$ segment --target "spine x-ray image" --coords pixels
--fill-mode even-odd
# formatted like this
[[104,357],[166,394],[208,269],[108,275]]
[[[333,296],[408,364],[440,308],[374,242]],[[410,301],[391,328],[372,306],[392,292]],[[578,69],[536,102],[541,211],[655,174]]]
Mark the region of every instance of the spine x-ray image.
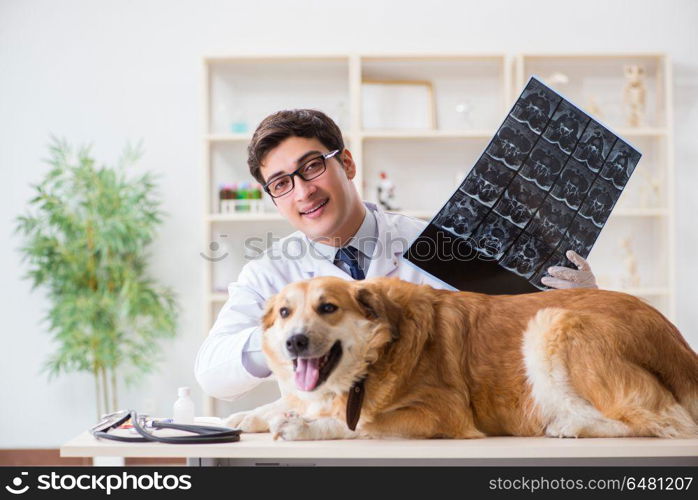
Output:
[[[540,282],[548,267],[558,265],[574,267],[565,257],[565,251],[572,249],[586,259],[641,157],[641,153],[566,99],[533,76],[481,156],[462,183],[405,253],[405,258],[442,281],[458,289],[503,294],[528,292],[547,288]],[[431,257],[416,254],[415,247],[423,242],[437,249]]]

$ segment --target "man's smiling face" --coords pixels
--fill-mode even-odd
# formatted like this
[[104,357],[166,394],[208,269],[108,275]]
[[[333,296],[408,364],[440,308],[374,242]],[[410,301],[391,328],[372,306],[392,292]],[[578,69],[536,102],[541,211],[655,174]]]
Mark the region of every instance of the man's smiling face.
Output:
[[[357,211],[357,206],[362,207],[360,199],[352,181],[357,171],[349,151],[345,149],[326,161],[326,172],[310,181],[305,181],[298,176],[294,177],[295,188],[289,193],[275,199],[278,210],[293,226],[314,240],[326,240],[343,239],[357,230],[357,214],[361,214],[360,224],[363,214],[361,208]],[[317,138],[305,138],[292,136],[284,140],[264,157],[261,166],[261,173],[266,183],[281,175],[291,173],[308,160],[330,152]]]

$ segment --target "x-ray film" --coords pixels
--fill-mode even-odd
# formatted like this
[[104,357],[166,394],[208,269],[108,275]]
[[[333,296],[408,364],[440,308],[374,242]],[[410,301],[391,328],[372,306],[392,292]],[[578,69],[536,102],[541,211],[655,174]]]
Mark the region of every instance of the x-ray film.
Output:
[[520,96],[479,159],[463,182],[404,254],[406,259],[440,280],[458,289],[495,294],[516,294],[546,289],[541,280],[550,266],[575,266],[564,257],[570,248],[586,259],[641,156],[640,152],[536,78],[531,78]]

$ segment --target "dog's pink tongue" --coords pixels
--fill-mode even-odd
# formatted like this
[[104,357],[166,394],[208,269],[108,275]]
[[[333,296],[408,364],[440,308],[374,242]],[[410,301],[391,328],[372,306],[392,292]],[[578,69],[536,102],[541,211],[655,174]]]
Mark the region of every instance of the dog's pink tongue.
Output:
[[319,364],[320,358],[315,358],[307,359],[297,358],[297,367],[295,373],[295,381],[298,388],[305,391],[312,391],[317,385],[319,378]]

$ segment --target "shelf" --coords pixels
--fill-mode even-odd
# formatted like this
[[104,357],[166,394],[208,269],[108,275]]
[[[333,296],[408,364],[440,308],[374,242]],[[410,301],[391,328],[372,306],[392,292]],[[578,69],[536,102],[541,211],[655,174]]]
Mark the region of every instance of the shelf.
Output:
[[[248,143],[252,138],[253,133],[228,133],[224,134],[211,134],[204,136],[204,140],[210,143],[240,143],[238,142]],[[350,144],[350,136],[345,134],[343,137],[345,144]]]
[[203,57],[204,63],[211,64],[244,63],[286,63],[290,61],[298,63],[307,61],[314,62],[348,62],[349,56],[345,54],[251,54],[219,55],[208,55]]
[[374,54],[361,56],[361,61],[366,62],[392,63],[399,62],[445,62],[450,63],[457,62],[484,61],[501,62],[505,56],[499,53],[473,53],[469,54],[465,53],[454,53],[450,54],[446,53],[437,54],[427,53],[413,53],[409,54]]
[[252,137],[252,133],[241,133],[237,134],[232,133],[228,134],[212,134],[205,136],[205,140],[209,142],[249,142]]
[[[360,135],[363,140],[391,139],[429,139],[442,138],[465,139],[491,139],[496,130],[484,129],[474,129],[472,130],[387,130],[363,131]],[[661,137],[667,135],[668,131],[664,128],[620,128],[614,129],[620,136],[629,137]],[[231,134],[212,134],[205,137],[208,142],[217,142],[221,143],[232,142],[249,142],[252,137],[252,133]]]
[[[268,212],[270,213],[247,213],[225,214],[208,214],[205,220],[212,222],[230,222],[253,221],[286,221],[279,213]],[[387,211],[390,212],[397,213],[411,217],[423,219],[431,219],[436,212],[421,210],[399,210],[397,211]]]
[[[364,130],[361,134],[362,140],[397,139],[415,139],[424,140],[441,138],[456,139],[488,139],[492,138],[496,130],[484,129],[475,129],[471,130],[374,130]],[[648,127],[644,128],[617,128],[613,130],[622,137],[662,137],[668,135],[668,130],[660,127]]]
[[667,208],[619,208],[611,213],[611,217],[659,217],[668,216],[669,212]]
[[665,54],[661,53],[576,53],[552,53],[523,53],[519,56],[528,59],[625,59],[642,59],[646,58],[661,59],[665,57]]
[[228,293],[226,292],[217,292],[209,295],[209,301],[215,303],[223,303],[227,301],[228,299]]
[[266,213],[242,213],[220,214],[209,214],[206,216],[206,220],[212,222],[224,222],[247,221],[281,221],[285,220],[280,214],[272,212],[268,212]]
[[635,127],[637,128],[629,127],[621,127],[612,129],[620,136],[623,137],[662,137],[668,135],[668,130],[663,127]]
[[362,139],[367,140],[392,139],[416,139],[420,140],[437,139],[445,138],[450,139],[491,139],[496,130],[483,130],[475,129],[473,130],[452,131],[448,130],[386,130],[364,131],[361,134]]

